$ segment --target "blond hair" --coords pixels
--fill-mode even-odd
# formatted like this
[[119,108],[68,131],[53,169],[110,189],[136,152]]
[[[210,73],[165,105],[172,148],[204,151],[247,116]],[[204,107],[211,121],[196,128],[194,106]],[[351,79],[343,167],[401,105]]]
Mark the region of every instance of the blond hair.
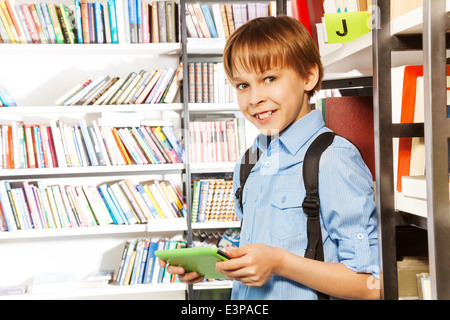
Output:
[[241,67],[247,72],[253,71],[262,72],[274,67],[283,68],[290,68],[298,73],[301,77],[305,78],[310,74],[310,70],[317,65],[319,72],[319,79],[316,86],[307,94],[310,99],[316,91],[320,90],[321,82],[323,75],[323,68],[321,62],[319,53],[313,40],[307,30],[299,21],[284,15],[275,17],[272,16],[253,19],[248,22],[236,30],[230,37],[227,42],[224,50],[223,59],[225,71],[229,79],[233,79],[233,72],[237,66]]

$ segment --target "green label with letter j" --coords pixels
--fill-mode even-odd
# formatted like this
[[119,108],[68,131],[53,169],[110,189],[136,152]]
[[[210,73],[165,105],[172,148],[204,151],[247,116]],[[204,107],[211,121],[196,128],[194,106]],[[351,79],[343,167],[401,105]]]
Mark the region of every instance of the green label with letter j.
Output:
[[358,38],[371,31],[369,27],[369,13],[366,11],[359,12],[353,12],[339,13],[325,14],[324,16],[328,40],[328,43],[343,43],[350,42]]

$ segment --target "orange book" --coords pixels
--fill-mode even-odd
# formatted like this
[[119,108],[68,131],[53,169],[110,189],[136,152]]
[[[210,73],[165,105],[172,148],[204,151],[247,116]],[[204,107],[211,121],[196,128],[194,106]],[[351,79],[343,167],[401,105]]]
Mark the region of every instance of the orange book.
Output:
[[3,153],[4,151],[3,160],[4,160],[3,167],[5,169],[10,169],[11,167],[10,160],[10,156],[9,137],[9,132],[8,132],[10,129],[8,125],[2,125],[2,136],[3,142],[2,140],[3,146]]
[[41,43],[46,43],[48,42],[44,34],[44,31],[38,16],[36,9],[35,4],[30,4],[29,6],[35,25],[37,29],[38,33]]
[[[417,80],[419,77],[423,77],[423,67],[420,65],[416,66],[406,66],[404,71],[403,82],[403,87],[401,107],[401,114],[400,123],[414,123],[415,121],[416,108]],[[417,142],[415,145],[414,138],[408,137],[406,138],[399,138],[398,162],[396,188],[398,192],[402,192],[402,177],[412,175],[411,171],[415,166],[413,165],[414,161],[413,156],[415,150],[417,150]],[[450,77],[450,65],[447,65],[447,77]]]
[[4,2],[0,1],[0,23],[3,22],[3,24],[8,36],[10,39],[11,43],[16,43],[19,39],[13,23],[6,6]]
[[81,13],[82,25],[83,39],[83,43],[87,44],[90,43],[89,21],[88,2],[87,0],[86,0],[81,0]]
[[36,168],[36,164],[34,147],[33,138],[33,134],[32,129],[33,131],[32,125],[26,124],[24,125],[25,135],[25,140],[27,151],[27,159],[28,163],[27,164],[28,168]]
[[18,36],[21,43],[26,44],[27,42],[24,34],[20,24],[19,24],[17,20],[18,18],[15,10],[12,6],[10,2],[10,0],[5,0],[5,3],[11,19],[14,26],[16,30]]
[[152,22],[151,29],[151,42],[154,43],[159,43],[159,31],[158,14],[157,1],[152,1],[151,6],[151,24]]
[[12,129],[9,125],[8,128],[8,141],[9,159],[9,169],[13,169],[15,168],[14,155],[14,145],[13,138]]
[[125,147],[118,134],[116,128],[111,128],[114,138],[116,142],[119,147],[119,150],[122,155],[126,161],[127,164],[133,164],[133,163],[128,154]]
[[[414,116],[416,92],[417,80],[418,77],[423,77],[423,66],[406,66],[404,71],[403,90],[402,97],[401,116],[400,123],[414,123]],[[402,188],[401,181],[401,176],[409,176],[411,159],[412,138],[409,137],[405,138],[399,138],[398,168],[397,171],[397,191],[401,192]]]

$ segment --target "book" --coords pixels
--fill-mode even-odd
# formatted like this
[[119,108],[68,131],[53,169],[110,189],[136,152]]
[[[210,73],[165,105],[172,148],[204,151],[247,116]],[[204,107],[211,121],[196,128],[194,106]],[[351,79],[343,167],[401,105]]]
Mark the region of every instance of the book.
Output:
[[41,274],[33,277],[32,282],[28,289],[32,294],[40,294],[60,292],[75,291],[78,287],[76,274],[71,272],[62,272],[60,273],[51,273]]
[[114,274],[114,270],[97,270],[99,271],[94,271],[81,278],[79,282],[79,286],[83,288],[94,288],[103,287],[107,285],[113,278]]
[[56,41],[59,44],[63,44],[65,40],[64,39],[62,28],[60,24],[56,10],[56,6],[55,5],[51,3],[47,3],[47,6],[52,23],[55,35]]
[[165,22],[166,20],[166,33],[167,31],[166,42],[169,43],[174,43],[178,41],[178,31],[177,31],[179,27],[178,18],[178,3],[172,0],[169,0],[165,2],[166,7],[165,9],[166,17]]
[[402,194],[407,197],[416,198],[426,200],[427,198],[426,180],[426,176],[424,175],[420,175],[422,176],[403,176],[402,179]]
[[117,44],[115,43],[119,43],[118,24],[117,22],[115,0],[108,0],[109,15],[109,19],[111,28],[111,42]]
[[89,156],[89,161],[92,166],[97,166],[99,165],[94,147],[94,143],[91,136],[87,125],[85,119],[80,119],[79,123],[80,125],[81,130],[83,139]]
[[203,3],[200,5],[206,23],[209,31],[212,38],[216,38],[219,36],[218,35],[210,10],[208,6],[208,4]]
[[325,125],[337,134],[347,138],[357,146],[361,153],[362,158],[368,167],[374,180],[375,178],[375,156],[373,118],[373,102],[371,97],[331,97],[325,99]]
[[0,79],[0,100],[1,104],[5,107],[17,106],[17,104],[11,94],[8,90],[4,82]]
[[166,43],[167,41],[166,14],[166,7],[165,2],[159,1],[157,1],[157,9],[158,27],[158,31],[159,33],[158,38],[160,43]]
[[109,186],[116,199],[129,224],[134,224],[138,223],[138,220],[137,220],[132,208],[118,183],[115,183]]
[[171,127],[167,126],[165,126],[161,127],[161,129],[164,134],[174,150],[180,159],[183,164],[185,161],[185,154],[184,150],[179,141],[175,136]]
[[19,20],[18,15],[16,11],[14,6],[12,5],[10,0],[4,0],[7,10],[7,11],[10,17],[18,37],[20,43],[24,44],[28,43],[25,35],[24,30]]
[[128,11],[129,17],[128,15],[129,22],[130,42],[131,43],[137,43],[138,41],[137,19],[136,14],[137,16],[136,0],[127,0],[128,7]]
[[[424,97],[423,66],[413,66],[409,65],[395,68],[392,69],[392,84],[393,88],[392,92],[393,120],[394,123],[420,123],[424,121]],[[402,176],[425,175],[425,153],[424,138],[420,137],[413,138],[399,138],[397,144],[394,144],[394,174],[396,189],[398,192],[402,192]],[[450,75],[450,66],[447,66],[447,79]],[[449,97],[448,90],[446,95]]]
[[180,163],[182,162],[180,158],[175,151],[169,141],[165,135],[162,131],[161,127],[150,127],[151,131],[153,132],[155,137],[160,141],[163,147],[166,154],[170,159],[172,163]]
[[14,24],[8,11],[7,5],[6,5],[5,1],[1,1],[0,4],[0,19],[3,23],[11,42],[14,43],[18,43],[20,40]]
[[38,10],[37,8],[40,8],[39,4],[38,6],[37,6],[33,3],[29,5],[32,16],[39,35],[40,41],[40,42],[44,44],[49,43],[49,38],[47,30],[45,23],[46,22],[41,19],[41,15],[39,15]]

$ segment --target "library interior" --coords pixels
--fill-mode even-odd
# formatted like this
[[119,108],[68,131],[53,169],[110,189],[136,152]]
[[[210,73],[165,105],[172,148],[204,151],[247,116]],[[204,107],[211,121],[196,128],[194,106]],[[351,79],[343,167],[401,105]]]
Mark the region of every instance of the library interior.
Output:
[[[44,1],[0,0],[0,300],[230,300],[235,280],[218,275],[214,269],[222,251],[240,245],[243,220],[239,218],[234,175],[242,156],[260,134],[257,127],[242,114],[233,80],[227,77],[223,57],[228,39],[244,24],[259,17],[286,15],[300,22],[310,35],[320,55],[324,73],[321,88],[308,102],[311,110],[319,110],[326,127],[355,144],[372,176],[378,243],[378,279],[366,284],[379,290],[382,300],[450,300],[450,194],[449,190],[450,136],[450,70],[447,60],[450,0],[248,0],[50,0]],[[194,284],[182,281],[159,262],[169,251],[174,253],[172,264],[184,266],[186,271],[200,270],[210,276]],[[300,203],[297,211],[304,215]]]

